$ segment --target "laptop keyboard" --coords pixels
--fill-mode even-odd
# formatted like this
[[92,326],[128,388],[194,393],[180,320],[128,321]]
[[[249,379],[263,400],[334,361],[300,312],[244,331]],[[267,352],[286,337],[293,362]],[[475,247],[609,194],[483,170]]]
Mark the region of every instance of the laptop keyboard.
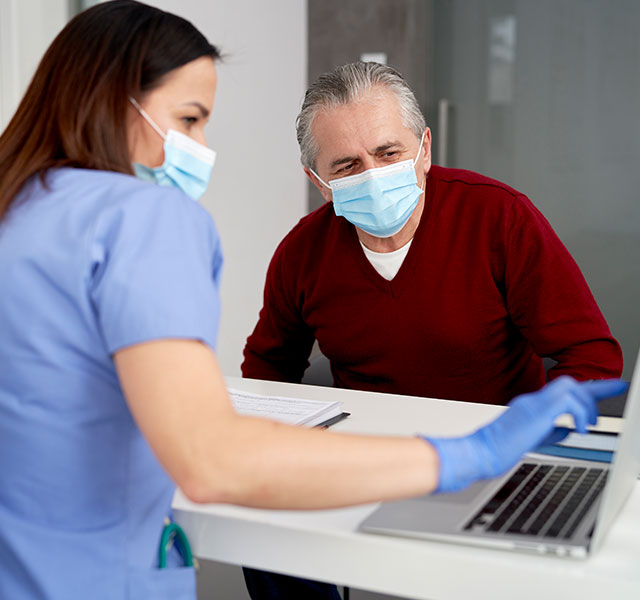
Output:
[[465,530],[498,532],[508,534],[523,534],[551,538],[567,539],[571,537],[587,513],[602,491],[608,473],[607,469],[524,463],[470,521],[464,526]]

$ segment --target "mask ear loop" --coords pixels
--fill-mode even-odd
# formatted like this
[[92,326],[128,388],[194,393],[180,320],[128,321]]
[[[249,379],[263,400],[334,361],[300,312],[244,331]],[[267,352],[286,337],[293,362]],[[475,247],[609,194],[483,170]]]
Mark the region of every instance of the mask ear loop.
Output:
[[160,135],[163,140],[166,140],[166,135],[140,105],[133,97],[129,96],[129,100],[134,107],[153,129]]
[[426,130],[423,133],[420,142],[418,151],[416,156],[413,162],[413,166],[415,166],[419,158],[422,148],[425,136]]
[[324,187],[331,190],[332,189],[330,185],[325,182],[313,169],[309,167],[309,171],[317,178]]
[[[413,162],[413,164],[414,168],[418,161],[424,140],[426,131],[422,135],[419,147],[418,152]],[[424,193],[426,187],[426,183],[427,175],[425,174],[424,180],[422,186],[421,184],[420,188],[423,192]]]

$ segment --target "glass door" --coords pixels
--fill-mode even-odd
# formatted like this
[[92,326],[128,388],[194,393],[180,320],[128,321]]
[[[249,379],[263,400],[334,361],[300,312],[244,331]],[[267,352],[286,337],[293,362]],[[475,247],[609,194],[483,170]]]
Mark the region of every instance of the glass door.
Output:
[[[580,266],[612,330],[624,349],[625,377],[630,377],[640,341],[640,78],[640,3],[632,0],[433,0],[431,25],[433,54],[429,114],[434,133],[435,163],[473,170],[507,183],[527,195],[546,216]],[[615,412],[622,407],[610,404],[607,410]]]

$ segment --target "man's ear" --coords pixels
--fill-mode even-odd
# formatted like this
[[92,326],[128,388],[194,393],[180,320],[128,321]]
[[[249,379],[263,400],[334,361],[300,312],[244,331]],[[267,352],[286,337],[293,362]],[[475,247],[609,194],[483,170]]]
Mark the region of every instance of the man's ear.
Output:
[[304,171],[306,175],[311,182],[318,190],[327,202],[332,202],[332,195],[331,190],[326,187],[310,169],[305,167]]
[[425,129],[422,145],[424,152],[424,156],[423,161],[424,165],[424,169],[425,175],[430,170],[432,163],[432,138],[430,129],[427,126]]

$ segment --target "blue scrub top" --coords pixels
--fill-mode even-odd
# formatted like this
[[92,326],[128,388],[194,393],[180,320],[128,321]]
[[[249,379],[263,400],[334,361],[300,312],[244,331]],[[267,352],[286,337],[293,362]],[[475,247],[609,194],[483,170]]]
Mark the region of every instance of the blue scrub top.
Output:
[[194,599],[195,575],[189,568],[157,569],[159,539],[175,488],[134,423],[117,378],[111,355],[123,347],[155,339],[184,338],[199,340],[215,348],[220,310],[218,286],[222,261],[219,238],[211,218],[203,208],[176,189],[154,185],[124,174],[78,169],[49,170],[44,187],[37,176],[27,183],[0,226],[0,599]]

